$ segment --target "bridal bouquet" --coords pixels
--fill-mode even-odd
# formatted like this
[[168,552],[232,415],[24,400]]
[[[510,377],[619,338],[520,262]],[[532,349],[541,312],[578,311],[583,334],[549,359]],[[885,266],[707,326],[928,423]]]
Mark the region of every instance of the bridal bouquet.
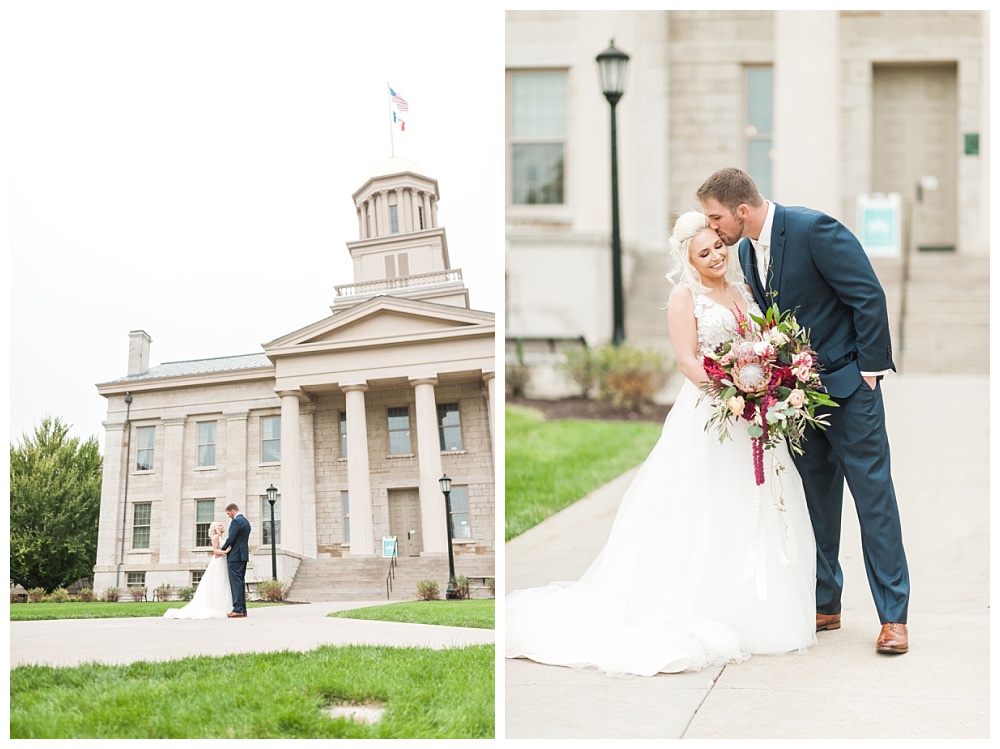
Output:
[[706,431],[714,427],[719,432],[720,443],[728,437],[730,424],[744,419],[752,442],[756,484],[764,484],[763,452],[786,440],[792,453],[803,453],[801,443],[807,424],[824,430],[829,425],[826,414],[816,414],[817,408],[838,406],[821,388],[816,354],[810,347],[807,331],[799,325],[791,313],[781,313],[776,305],[769,308],[764,317],[749,316],[735,310],[736,330],[732,338],[704,357],[703,366],[709,378],[702,388],[706,394],[714,398],[713,412],[706,426]]

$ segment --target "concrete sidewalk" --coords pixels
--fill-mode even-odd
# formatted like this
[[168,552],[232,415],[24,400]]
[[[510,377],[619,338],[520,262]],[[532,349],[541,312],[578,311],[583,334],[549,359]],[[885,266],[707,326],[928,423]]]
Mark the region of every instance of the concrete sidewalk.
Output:
[[[889,375],[883,384],[896,490],[901,513],[912,588],[909,613],[910,653],[885,657],[874,650],[879,627],[861,556],[860,535],[852,498],[846,496],[841,558],[845,579],[842,630],[818,633],[819,643],[805,654],[780,657],[755,656],[745,663],[680,674],[619,678],[519,660],[505,660],[505,737],[510,738],[988,738],[990,734],[989,499],[989,376]],[[603,546],[620,499],[633,470],[506,545],[506,591],[578,578]]]
[[386,603],[378,602],[321,603],[250,608],[245,619],[183,620],[144,618],[66,620],[10,623],[10,667],[31,664],[70,666],[93,661],[109,664],[123,664],[138,661],[162,661],[201,655],[218,657],[233,653],[252,652],[307,651],[323,645],[382,645],[439,649],[493,643],[496,635],[492,630],[357,620],[328,617],[331,612]]

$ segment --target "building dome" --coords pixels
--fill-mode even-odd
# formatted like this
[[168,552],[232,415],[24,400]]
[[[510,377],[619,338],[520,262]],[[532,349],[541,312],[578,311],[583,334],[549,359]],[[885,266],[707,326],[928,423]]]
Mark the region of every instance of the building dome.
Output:
[[369,180],[378,177],[406,172],[411,172],[423,176],[427,176],[421,167],[411,160],[400,157],[393,156],[381,162],[372,169],[366,178]]

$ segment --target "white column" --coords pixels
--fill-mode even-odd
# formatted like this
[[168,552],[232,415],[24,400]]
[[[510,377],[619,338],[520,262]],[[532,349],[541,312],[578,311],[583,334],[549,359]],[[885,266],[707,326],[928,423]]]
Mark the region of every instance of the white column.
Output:
[[[852,216],[843,216],[839,193],[840,175],[839,155],[840,89],[839,11],[799,11],[775,10],[774,15],[774,151],[773,194],[763,197],[783,203],[808,206],[850,222]],[[807,106],[803,104],[802,91],[824,92],[822,96],[810,96]]]
[[281,403],[281,485],[277,487],[281,496],[282,528],[280,546],[289,551],[297,553],[302,553],[301,503],[300,490],[301,478],[300,455],[300,426],[299,399],[300,391],[278,391]]
[[102,480],[98,543],[96,565],[102,567],[118,564],[120,552],[122,519],[125,513],[123,503],[125,472],[129,470],[129,456],[126,449],[126,436],[125,423],[107,421],[102,424],[106,431]]
[[438,227],[437,203],[437,199],[432,195],[430,199],[430,209],[433,217],[432,222],[432,227]]
[[483,372],[483,378],[487,385],[488,395],[487,401],[488,415],[491,439],[491,449],[495,449],[494,408],[495,376],[495,372]]
[[370,484],[367,429],[364,394],[367,390],[367,384],[349,384],[341,386],[346,395],[348,485],[350,508],[351,530],[350,556],[374,556],[375,550],[371,489]]
[[426,220],[423,227],[420,226],[419,209],[422,203],[422,192],[418,190],[411,190],[411,207],[414,232],[426,228]]
[[434,387],[438,382],[436,378],[410,379],[415,391],[415,401],[419,470],[419,490],[423,535],[423,554],[447,553],[448,546],[446,508],[444,497],[440,489],[439,480],[442,474],[442,466]]
[[300,406],[300,435],[301,445],[300,500],[301,510],[300,515],[302,523],[301,534],[302,541],[300,549],[305,556],[317,558],[317,529],[316,504],[314,415],[316,410],[314,402]]
[[358,224],[359,225],[358,232],[359,239],[364,239],[364,218],[363,203],[357,206],[357,210]]
[[[245,507],[252,499],[248,496],[247,475],[248,435],[247,431],[248,411],[224,412],[225,426],[226,462],[224,467],[226,484],[226,500],[223,507],[234,501],[245,513],[249,508]],[[254,487],[260,494],[264,494],[263,487]]]
[[401,213],[404,218],[401,219],[404,223],[405,228],[403,230],[409,232],[414,231],[416,227],[413,211],[413,207],[412,188],[405,188],[402,193],[401,200],[402,200]]
[[379,210],[380,228],[378,236],[387,236],[391,234],[391,227],[389,219],[388,190],[383,189],[379,191],[379,201],[378,199]]
[[426,229],[434,228],[435,226],[432,217],[430,206],[430,195],[426,192],[422,194],[423,204],[424,225]]
[[163,474],[160,505],[159,560],[161,564],[174,564],[180,561],[182,499],[183,489],[184,435],[187,416],[162,418],[161,422],[164,429],[162,467]]

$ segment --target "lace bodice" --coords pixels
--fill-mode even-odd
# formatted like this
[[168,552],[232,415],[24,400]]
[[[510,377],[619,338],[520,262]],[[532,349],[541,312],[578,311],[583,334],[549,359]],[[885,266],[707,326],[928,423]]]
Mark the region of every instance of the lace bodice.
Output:
[[[704,294],[692,289],[694,304],[694,312],[697,323],[699,353],[703,353],[713,350],[721,343],[731,338],[736,328],[736,321],[733,309],[722,305]],[[761,310],[748,290],[742,284],[735,284],[748,304],[748,312],[761,317]]]

